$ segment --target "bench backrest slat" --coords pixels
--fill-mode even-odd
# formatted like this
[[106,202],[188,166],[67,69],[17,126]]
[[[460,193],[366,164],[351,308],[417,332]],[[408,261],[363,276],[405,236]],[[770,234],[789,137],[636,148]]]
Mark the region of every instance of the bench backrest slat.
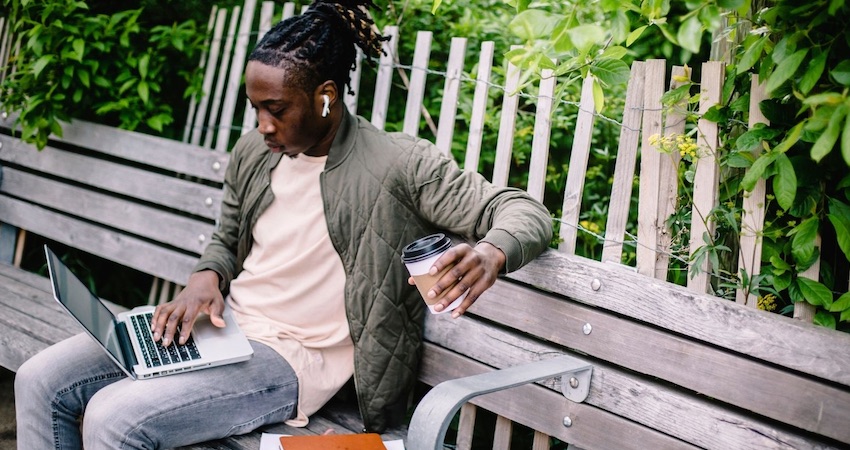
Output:
[[222,192],[220,187],[212,187],[116,162],[98,159],[81,154],[50,147],[38,152],[32,146],[5,135],[0,135],[3,150],[0,154],[0,161],[6,164],[18,165],[77,183],[112,192],[179,211],[213,220],[218,218]]

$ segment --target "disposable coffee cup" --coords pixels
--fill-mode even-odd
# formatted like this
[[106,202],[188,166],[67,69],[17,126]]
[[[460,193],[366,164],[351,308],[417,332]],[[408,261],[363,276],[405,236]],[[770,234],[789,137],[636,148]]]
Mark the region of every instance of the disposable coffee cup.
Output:
[[427,294],[437,281],[451,269],[454,264],[446,267],[440,272],[433,276],[429,274],[430,269],[440,256],[452,247],[452,241],[441,232],[423,237],[412,242],[405,247],[402,252],[402,259],[415,283],[421,295],[432,314],[440,314],[448,312],[458,307],[466,296],[466,292],[441,311],[435,311],[434,306],[444,298],[457,282],[445,289],[441,294],[434,298],[429,298]]

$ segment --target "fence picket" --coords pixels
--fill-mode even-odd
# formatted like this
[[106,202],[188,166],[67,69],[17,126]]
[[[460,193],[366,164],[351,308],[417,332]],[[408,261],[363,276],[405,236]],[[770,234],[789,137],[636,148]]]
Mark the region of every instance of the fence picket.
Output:
[[664,60],[648,60],[646,64],[646,73],[644,95],[643,131],[640,161],[639,205],[638,216],[638,243],[636,251],[636,263],[638,272],[647,276],[653,276],[655,272],[655,263],[657,256],[658,244],[657,240],[660,162],[661,158],[657,145],[653,145],[650,141],[652,136],[660,136],[662,132],[662,110],[661,97],[664,93],[666,64]]
[[254,12],[256,5],[256,0],[245,0],[243,12],[231,64],[222,110],[215,147],[216,151],[225,152],[229,150],[232,126],[236,105],[236,100],[240,90],[247,52],[254,16]]
[[571,254],[575,253],[581,204],[590,152],[594,118],[595,106],[593,94],[593,84],[596,82],[592,75],[588,75],[584,80],[581,93],[581,98],[566,183],[563,204],[560,231],[561,242],[558,250]]
[[[192,130],[192,125],[198,104],[198,98],[194,94],[191,98],[187,115],[182,142],[188,142],[190,138],[190,134]],[[199,70],[204,71],[207,60],[207,50],[210,46],[210,39],[211,35],[208,32],[204,41],[204,48],[201,54],[199,65]],[[218,10],[218,6],[213,5],[211,9],[210,15],[207,26],[207,30],[212,30],[214,26],[216,17]],[[2,62],[2,57],[0,57],[0,62]]]
[[447,73],[443,91],[438,128],[435,144],[444,154],[450,155],[456,117],[460,86],[460,77],[463,71],[464,60],[467,43],[467,38],[452,38],[447,66]]
[[215,89],[212,99],[212,106],[209,117],[207,121],[207,128],[204,139],[203,147],[213,149],[213,139],[218,121],[219,113],[221,108],[222,96],[226,83],[226,77],[230,64],[231,56],[236,36],[236,30],[241,11],[241,7],[235,6],[231,12],[231,16],[228,25],[227,37],[225,39],[223,52],[220,64],[218,66],[218,74],[216,78]]
[[372,110],[371,123],[377,128],[384,129],[386,122],[388,106],[394,68],[394,60],[396,59],[398,43],[398,27],[394,26],[389,26],[385,28],[383,35],[391,37],[389,41],[385,41],[382,45],[383,53],[380,58],[377,71],[375,91]]
[[635,172],[638,146],[639,142],[644,100],[645,62],[635,61],[632,65],[626,93],[625,103],[616,160],[602,253],[602,262],[622,263],[623,244],[627,225]]
[[[676,211],[678,194],[678,172],[681,156],[677,149],[673,149],[669,154],[660,155],[659,193],[657,235],[658,254],[656,258],[654,277],[658,279],[666,280],[668,271],[672,238],[670,227],[666,225],[667,219]],[[685,131],[687,99],[682,99],[678,104],[674,105],[666,111],[665,116],[664,136],[682,135]],[[670,90],[678,88],[689,82],[691,73],[690,69],[680,66],[674,66],[671,75]]]
[[[794,302],[793,317],[804,322],[813,323],[816,310],[815,306],[806,301]],[[815,281],[820,281],[820,274],[821,258],[819,255],[814,264],[802,273],[798,275]],[[815,245],[816,248],[820,249],[822,245],[822,237],[819,232],[816,238]]]
[[419,126],[423,102],[428,63],[430,56],[433,33],[429,31],[418,31],[417,35],[412,65],[410,81],[409,85],[402,131],[405,133],[415,137],[419,135]]
[[464,170],[478,171],[481,147],[489,97],[488,95],[495,44],[491,41],[484,41],[481,46],[473,101],[464,166]]
[[[705,244],[704,235],[713,240],[715,225],[710,216],[718,201],[719,175],[719,162],[717,157],[718,139],[718,130],[717,123],[700,118],[698,122],[698,158],[695,171],[690,243],[689,249],[692,262],[694,253]],[[700,107],[700,114],[704,114],[713,106],[720,102],[724,75],[724,62],[713,61],[702,64]],[[709,293],[711,276],[709,258],[702,259],[695,274],[688,278],[687,288],[702,293]]]
[[[738,272],[740,276],[745,271],[750,280],[760,273],[761,261],[762,234],[765,218],[765,207],[766,187],[765,180],[760,177],[751,193],[744,196],[742,210]],[[758,75],[753,75],[751,82],[751,87],[749,111],[749,126],[752,127],[759,123],[769,124],[768,120],[761,111],[759,105],[766,97],[764,84],[759,82]],[[757,308],[757,296],[745,287],[745,289],[738,289],[736,293],[736,301]],[[757,155],[760,151],[760,147],[753,153]]]
[[[274,2],[270,1],[264,1],[261,6],[260,19],[257,40],[258,43],[271,28],[274,14]],[[250,106],[250,101],[245,98],[245,106],[243,116],[242,126],[240,132],[243,135],[254,129],[256,127],[257,119],[256,111]]]
[[534,198],[542,202],[544,197],[551,133],[554,94],[557,80],[552,70],[546,69],[541,72],[541,78],[538,93],[538,98],[531,150],[527,191]]
[[[515,133],[515,126],[519,100],[518,91],[521,70],[515,65],[508,61],[507,66],[505,90],[503,100],[497,141],[495,161],[492,178],[492,183],[498,186],[507,186],[512,157],[513,141]],[[511,46],[512,50],[519,46]]]

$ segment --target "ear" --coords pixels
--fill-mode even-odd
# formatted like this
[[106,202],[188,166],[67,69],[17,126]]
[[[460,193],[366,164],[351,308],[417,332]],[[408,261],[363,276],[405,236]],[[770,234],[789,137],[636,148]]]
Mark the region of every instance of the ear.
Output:
[[336,86],[335,82],[329,80],[322,83],[315,89],[313,99],[314,97],[314,103],[320,112],[324,103],[323,96],[328,96],[330,108],[333,109],[337,102],[339,93]]

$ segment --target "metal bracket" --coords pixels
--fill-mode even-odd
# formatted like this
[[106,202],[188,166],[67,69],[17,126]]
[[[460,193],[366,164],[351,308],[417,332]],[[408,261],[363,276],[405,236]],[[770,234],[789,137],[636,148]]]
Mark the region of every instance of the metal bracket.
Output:
[[435,386],[420,402],[414,412],[408,431],[407,448],[411,450],[441,450],[449,424],[462,405],[472,398],[478,396],[554,377],[561,376],[562,391],[566,398],[574,402],[582,402],[588,397],[592,372],[592,365],[577,358],[567,355],[477,375],[446,381]]

